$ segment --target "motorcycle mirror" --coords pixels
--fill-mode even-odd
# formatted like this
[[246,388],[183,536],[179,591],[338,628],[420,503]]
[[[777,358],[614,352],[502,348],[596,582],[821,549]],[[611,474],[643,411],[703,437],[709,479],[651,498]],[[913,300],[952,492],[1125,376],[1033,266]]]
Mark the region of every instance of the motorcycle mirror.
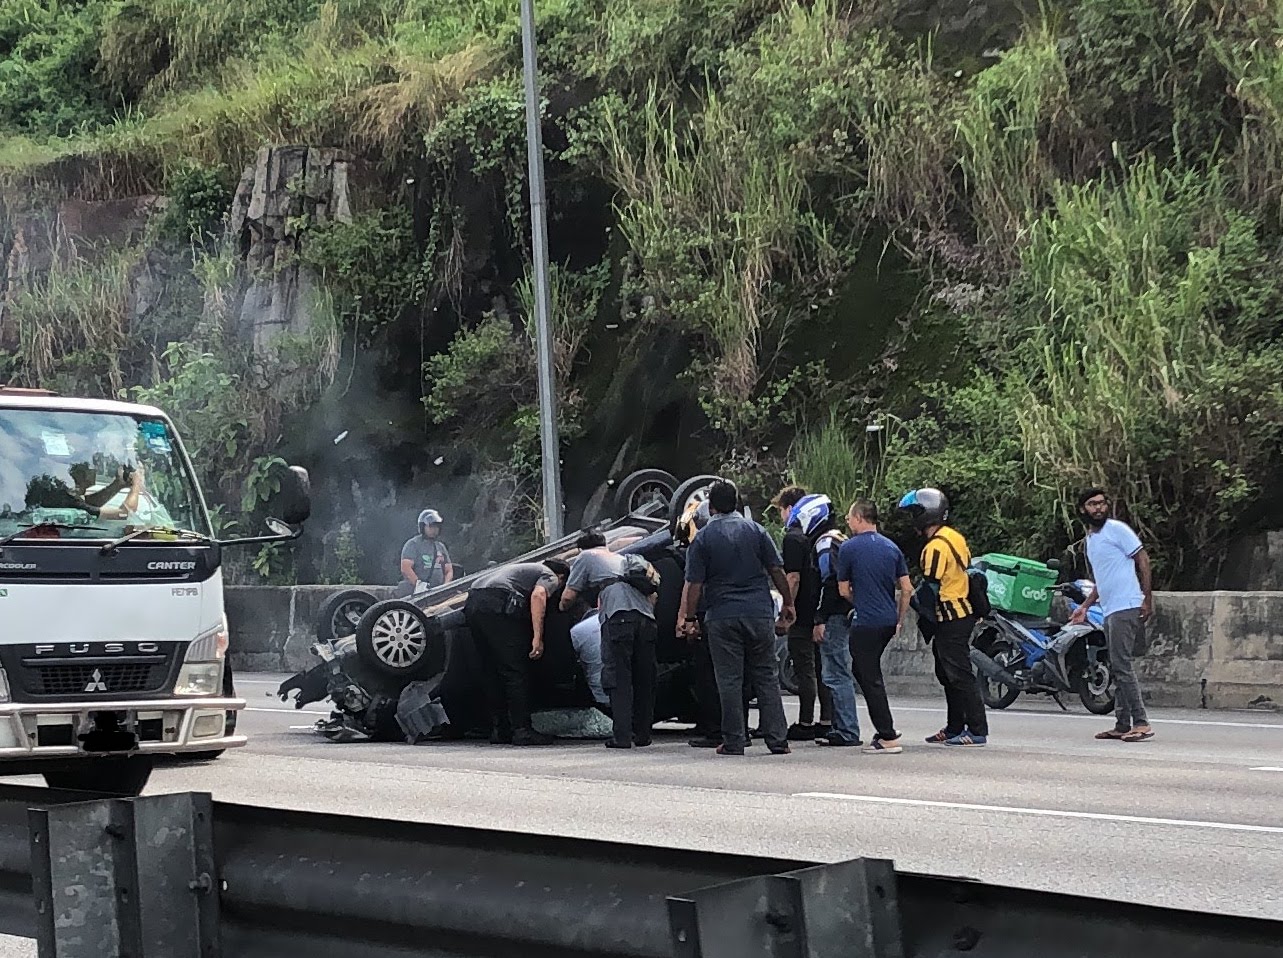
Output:
[[1058,571],[1061,567],[1061,563],[1059,559],[1052,558],[1045,563],[1048,569],[1055,571]]

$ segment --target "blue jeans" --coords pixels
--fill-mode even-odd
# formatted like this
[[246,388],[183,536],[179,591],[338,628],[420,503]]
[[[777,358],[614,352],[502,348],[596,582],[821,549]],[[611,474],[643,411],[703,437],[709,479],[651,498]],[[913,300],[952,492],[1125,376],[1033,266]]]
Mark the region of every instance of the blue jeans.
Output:
[[831,691],[833,728],[831,733],[849,741],[858,740],[860,736],[846,615],[837,615],[826,618],[824,634],[820,647],[823,683]]

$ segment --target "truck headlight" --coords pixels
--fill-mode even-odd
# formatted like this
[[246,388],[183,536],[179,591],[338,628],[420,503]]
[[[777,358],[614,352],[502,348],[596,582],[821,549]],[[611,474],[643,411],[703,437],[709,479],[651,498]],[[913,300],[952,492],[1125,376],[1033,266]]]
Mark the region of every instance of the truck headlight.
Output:
[[225,618],[220,626],[198,637],[189,645],[174,688],[174,694],[197,696],[218,695],[222,690],[222,677],[228,641],[227,625]]

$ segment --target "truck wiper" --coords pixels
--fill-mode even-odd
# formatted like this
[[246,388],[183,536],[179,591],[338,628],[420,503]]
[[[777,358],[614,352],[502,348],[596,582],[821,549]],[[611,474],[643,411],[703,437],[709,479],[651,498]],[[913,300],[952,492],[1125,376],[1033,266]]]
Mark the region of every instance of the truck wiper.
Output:
[[102,555],[111,555],[120,545],[134,540],[142,536],[152,534],[163,534],[206,542],[214,542],[212,538],[200,532],[161,525],[163,526],[153,526],[137,529],[104,545],[101,550]]
[[12,533],[0,539],[0,548],[29,532],[40,529],[79,530],[105,531],[104,527],[93,525],[70,524],[57,521],[42,521],[24,526]]

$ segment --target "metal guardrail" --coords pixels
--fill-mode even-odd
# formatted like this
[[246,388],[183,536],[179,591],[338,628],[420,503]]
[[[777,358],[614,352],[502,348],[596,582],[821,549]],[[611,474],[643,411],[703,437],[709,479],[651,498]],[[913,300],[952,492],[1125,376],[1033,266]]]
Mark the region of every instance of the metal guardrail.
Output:
[[0,788],[0,931],[36,938],[41,958],[469,958],[953,958],[1084,958],[1283,958],[1283,923],[1154,908],[894,872],[889,862],[864,860],[826,865],[211,803],[208,794],[186,794],[84,802],[82,796],[37,789]]

